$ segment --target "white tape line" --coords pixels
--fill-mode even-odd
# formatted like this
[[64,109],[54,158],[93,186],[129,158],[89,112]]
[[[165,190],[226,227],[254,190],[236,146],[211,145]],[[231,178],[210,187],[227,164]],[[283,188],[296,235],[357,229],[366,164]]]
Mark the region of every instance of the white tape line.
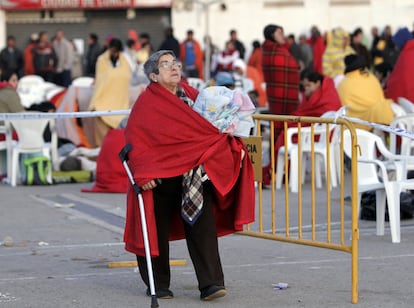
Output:
[[11,113],[0,113],[0,121],[11,120],[37,119],[51,119],[74,118],[78,118],[95,117],[106,116],[125,115],[129,115],[131,110],[108,110],[106,111],[95,111],[73,112],[56,112],[52,113],[48,112],[33,112]]
[[344,116],[339,116],[342,118],[350,121],[356,123],[365,125],[385,131],[391,133],[404,137],[406,137],[414,140],[414,132],[412,132],[406,131],[402,129],[396,128],[382,124],[375,123],[362,120],[357,118],[353,118]]

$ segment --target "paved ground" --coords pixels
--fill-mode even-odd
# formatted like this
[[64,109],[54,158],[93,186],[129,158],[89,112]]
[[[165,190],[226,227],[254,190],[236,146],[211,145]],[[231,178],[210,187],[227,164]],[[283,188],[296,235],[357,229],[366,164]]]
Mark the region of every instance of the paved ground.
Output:
[[[47,187],[11,187],[0,184],[0,241],[7,236],[11,236],[14,242],[12,247],[0,246],[0,307],[25,307],[40,308],[73,307],[103,308],[126,307],[150,307],[149,298],[144,295],[145,289],[134,268],[108,268],[108,261],[134,261],[134,257],[123,249],[122,237],[125,208],[125,196],[121,194],[103,194],[81,193],[80,189],[92,184],[62,184]],[[159,301],[160,307],[349,307],[412,307],[414,296],[414,220],[403,221],[401,230],[402,240],[400,244],[392,244],[387,226],[384,237],[375,236],[375,222],[360,221],[361,237],[359,244],[359,304],[351,305],[351,259],[349,254],[336,251],[278,242],[237,235],[228,236],[220,239],[220,249],[229,295],[212,303],[200,302],[194,272],[183,240],[171,244],[171,259],[187,259],[188,265],[173,267],[171,288],[175,294],[175,299]],[[287,290],[276,290],[272,285],[280,282],[288,283]],[[264,199],[268,203],[270,191],[266,189]],[[346,210],[346,219],[349,223],[350,209]],[[283,198],[278,197],[277,202],[283,202]]]

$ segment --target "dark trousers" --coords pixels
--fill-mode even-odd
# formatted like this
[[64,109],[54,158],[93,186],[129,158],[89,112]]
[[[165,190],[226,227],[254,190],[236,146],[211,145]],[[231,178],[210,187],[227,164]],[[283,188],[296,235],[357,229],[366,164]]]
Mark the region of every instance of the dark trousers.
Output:
[[[224,286],[224,278],[218,248],[217,231],[216,231],[212,200],[213,194],[211,183],[208,181],[203,184],[203,211],[193,226],[184,222],[185,232],[187,245],[197,277],[199,289],[214,285]],[[155,286],[156,290],[165,289],[169,289],[171,275],[169,261],[169,227],[173,211],[180,211],[182,187],[182,176],[173,178],[163,179],[161,184],[153,190],[154,200],[155,214],[158,236],[159,256],[152,259]],[[149,287],[147,267],[145,257],[137,256],[140,274],[145,284]]]

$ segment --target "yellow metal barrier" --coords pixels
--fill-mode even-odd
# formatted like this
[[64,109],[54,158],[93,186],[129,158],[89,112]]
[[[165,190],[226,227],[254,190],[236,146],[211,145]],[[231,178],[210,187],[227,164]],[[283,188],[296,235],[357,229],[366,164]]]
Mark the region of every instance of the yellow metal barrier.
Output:
[[[358,303],[358,247],[359,231],[358,227],[357,158],[357,141],[354,127],[351,122],[343,119],[266,115],[262,114],[253,116],[257,123],[257,136],[262,136],[262,124],[267,123],[270,130],[271,199],[270,204],[263,205],[263,183],[258,181],[258,210],[255,223],[247,226],[245,231],[239,234],[267,239],[330,249],[351,253],[352,270],[351,274],[352,288],[352,303]],[[285,148],[284,157],[284,190],[277,190],[278,194],[284,198],[284,220],[279,219],[279,213],[277,206],[280,199],[276,201],[275,174],[275,151],[274,146],[275,142],[274,127],[277,122],[283,122],[284,132],[284,147],[288,145],[286,132],[289,122],[297,122],[297,146],[298,153],[302,153],[302,132],[305,126],[310,126],[311,142],[310,158],[311,163],[310,172],[311,176],[310,189],[304,192],[302,183],[304,174],[302,168],[302,155],[297,155],[298,174],[289,174],[289,160],[294,158],[289,158],[289,149]],[[327,160],[325,167],[326,189],[316,189],[315,176],[316,165],[315,156],[315,127],[316,123],[325,124],[326,130],[326,154]],[[332,126],[337,130],[336,141],[335,145],[339,147],[337,152],[339,165],[339,187],[335,189],[335,193],[340,195],[338,200],[332,200],[330,176],[330,166],[331,152],[335,148],[328,145],[333,141],[331,130]],[[352,138],[352,154],[350,171],[345,171],[344,160],[343,141],[345,129],[350,129]],[[346,230],[345,219],[345,187],[347,183],[351,199],[351,225]],[[325,222],[326,230],[317,231],[317,221],[316,214],[322,205],[320,200],[326,200],[325,213]],[[339,234],[334,237],[333,232],[332,212],[333,206],[339,206]],[[289,202],[297,197],[297,227],[291,227],[292,218],[290,213],[294,210]],[[298,176],[298,193],[292,193],[289,189],[289,176]],[[310,231],[304,234],[304,220],[310,221]],[[284,224],[284,228],[277,230],[277,223]],[[304,193],[310,194],[310,198],[303,198]],[[265,230],[265,224],[270,225],[270,229]],[[265,211],[269,211],[268,215],[264,215]],[[316,200],[319,195],[319,200],[317,205]],[[344,236],[349,231],[349,237]],[[311,217],[304,217],[307,213]]]

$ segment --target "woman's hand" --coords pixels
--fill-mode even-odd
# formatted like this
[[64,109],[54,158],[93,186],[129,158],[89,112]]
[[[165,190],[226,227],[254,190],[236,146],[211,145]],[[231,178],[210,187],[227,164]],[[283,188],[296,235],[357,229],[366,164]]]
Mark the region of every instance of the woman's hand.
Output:
[[151,180],[151,181],[145,184],[140,188],[145,191],[146,190],[155,189],[153,188],[157,187],[157,184],[155,180]]

